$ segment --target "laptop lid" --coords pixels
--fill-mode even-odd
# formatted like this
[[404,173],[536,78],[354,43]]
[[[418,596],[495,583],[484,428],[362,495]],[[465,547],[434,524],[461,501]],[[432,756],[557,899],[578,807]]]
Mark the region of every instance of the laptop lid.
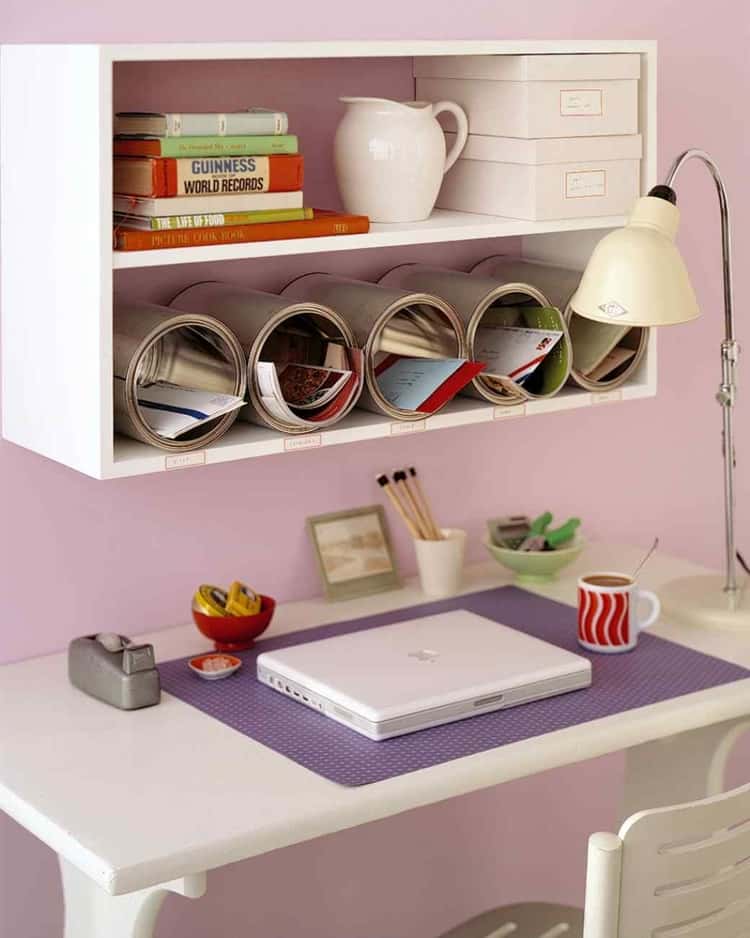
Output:
[[457,610],[311,642],[261,654],[256,663],[376,723],[421,711],[566,676],[590,671],[589,660],[466,610]]

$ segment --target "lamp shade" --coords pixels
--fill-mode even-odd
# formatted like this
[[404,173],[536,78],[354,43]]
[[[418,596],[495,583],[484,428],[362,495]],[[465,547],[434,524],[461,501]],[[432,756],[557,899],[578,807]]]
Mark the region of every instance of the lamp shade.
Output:
[[679,222],[679,209],[662,197],[646,196],[637,201],[627,225],[605,236],[594,249],[576,292],[570,301],[573,311],[579,315],[598,322],[643,327],[671,325],[690,321],[699,315],[698,304],[683,261],[674,240]]

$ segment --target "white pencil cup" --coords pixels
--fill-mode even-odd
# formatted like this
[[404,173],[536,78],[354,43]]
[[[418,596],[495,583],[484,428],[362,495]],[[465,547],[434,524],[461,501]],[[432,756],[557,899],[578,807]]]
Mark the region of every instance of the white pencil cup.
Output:
[[456,593],[461,586],[467,533],[464,529],[441,529],[444,540],[429,540],[415,539],[416,560],[422,589],[425,594],[434,597],[445,597]]

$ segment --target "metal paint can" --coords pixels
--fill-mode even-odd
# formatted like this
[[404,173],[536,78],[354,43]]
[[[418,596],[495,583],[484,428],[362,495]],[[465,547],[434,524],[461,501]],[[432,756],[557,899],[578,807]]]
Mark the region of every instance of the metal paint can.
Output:
[[221,322],[201,314],[180,315],[165,307],[143,303],[115,301],[113,324],[114,425],[117,432],[169,451],[180,452],[201,448],[221,437],[236,419],[237,411],[221,416],[175,440],[165,438],[152,430],[138,403],[137,387],[160,380],[185,387],[244,397],[246,384],[245,359],[237,339]]
[[242,419],[291,434],[297,434],[318,431],[334,424],[350,412],[357,402],[362,388],[362,381],[340,412],[327,421],[306,421],[306,426],[302,427],[280,419],[265,408],[260,397],[256,376],[256,363],[261,361],[268,342],[281,327],[293,325],[294,319],[303,318],[327,339],[342,344],[348,351],[356,348],[354,336],[345,319],[330,307],[311,301],[291,303],[287,299],[240,285],[214,281],[206,281],[189,286],[175,296],[170,306],[187,311],[204,311],[224,323],[237,337],[246,357],[247,365],[249,406],[240,413]]
[[[509,317],[521,317],[520,325],[537,325],[534,310],[555,306],[541,290],[527,282],[482,276],[420,264],[404,264],[390,271],[381,279],[381,283],[408,289],[429,291],[447,300],[457,312],[465,327],[469,357],[476,360],[475,349],[478,329],[484,324],[513,324]],[[561,330],[563,335],[535,373],[533,384],[523,386],[503,376],[502,386],[480,373],[463,393],[500,405],[514,406],[523,401],[549,398],[557,393],[565,384],[570,374],[572,355],[568,330],[562,314],[556,308],[548,327]]]
[[282,296],[332,305],[345,316],[364,355],[364,387],[360,407],[403,421],[424,420],[423,412],[394,407],[383,395],[378,385],[376,370],[377,364],[389,354],[438,359],[466,357],[466,345],[462,322],[453,307],[442,298],[423,292],[411,292],[325,273],[311,273],[294,280],[282,292]]
[[[622,366],[603,379],[591,380],[576,367],[575,341],[576,325],[574,320],[578,318],[570,306],[570,301],[578,285],[582,271],[498,255],[481,260],[472,270],[472,275],[495,278],[502,280],[518,279],[533,284],[551,300],[552,304],[563,311],[570,335],[573,354],[570,382],[590,391],[603,391],[616,388],[626,382],[638,367],[646,351],[649,339],[649,330],[645,328],[632,328],[621,341],[621,345],[635,351],[634,356]],[[595,328],[596,324],[591,323],[588,327]]]

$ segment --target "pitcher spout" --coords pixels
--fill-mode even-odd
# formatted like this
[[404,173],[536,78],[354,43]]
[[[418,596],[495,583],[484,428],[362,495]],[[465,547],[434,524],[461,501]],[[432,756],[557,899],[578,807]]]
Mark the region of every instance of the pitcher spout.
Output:
[[344,96],[339,98],[340,102],[350,105],[369,105],[385,112],[400,112],[406,114],[411,114],[422,111],[431,107],[428,102],[418,101],[410,101],[400,102],[395,100],[372,97],[360,97]]

